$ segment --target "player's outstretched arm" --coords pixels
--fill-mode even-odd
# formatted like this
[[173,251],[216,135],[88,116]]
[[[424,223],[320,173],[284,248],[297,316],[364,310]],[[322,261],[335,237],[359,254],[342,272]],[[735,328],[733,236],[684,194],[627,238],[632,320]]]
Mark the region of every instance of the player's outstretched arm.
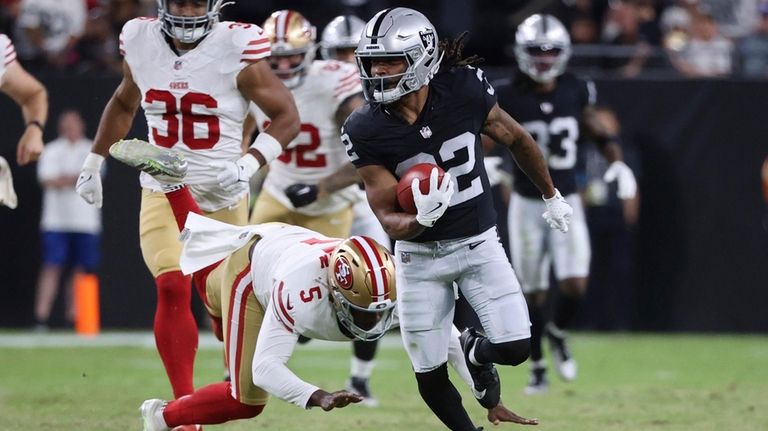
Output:
[[100,208],[103,201],[101,178],[100,170],[111,145],[124,137],[129,131],[141,100],[141,93],[133,78],[128,63],[123,61],[123,78],[107,104],[101,117],[92,148],[90,153],[85,160],[76,184],[76,191],[85,201]]
[[593,138],[598,145],[602,154],[610,164],[604,176],[604,181],[608,182],[617,181],[617,194],[620,199],[631,199],[635,197],[637,190],[637,184],[633,171],[623,162],[623,154],[618,138],[620,127],[614,113],[607,109],[597,109],[588,105],[583,112],[582,121],[589,136]]
[[319,389],[311,395],[308,405],[310,407],[320,407],[325,411],[329,411],[335,408],[343,408],[350,404],[360,402],[364,399],[360,395],[344,390],[329,393],[321,389]]
[[43,135],[43,128],[47,119],[48,105],[47,91],[42,84],[25,70],[16,60],[7,65],[0,90],[12,98],[21,108],[26,127],[25,131],[17,144],[17,161],[20,166],[38,159],[44,148],[42,139]]
[[359,168],[358,172],[363,180],[369,204],[385,231],[394,240],[406,240],[417,236],[427,228],[418,222],[415,214],[410,214],[398,211],[396,204],[396,197],[397,179],[382,165],[369,165]]
[[[260,135],[267,134],[279,144],[280,148],[275,147],[274,151],[278,151],[277,155],[297,136],[300,130],[300,118],[292,94],[274,74],[266,61],[261,60],[245,68],[238,74],[237,81],[238,88],[245,97],[255,103],[270,119],[271,123]],[[271,150],[258,147],[259,137],[248,150],[259,162],[262,167],[276,157]]]
[[124,60],[123,65],[123,78],[108,102],[100,119],[93,146],[91,152],[104,157],[108,154],[109,147],[114,143],[125,137],[131,127],[141,101],[141,95],[140,90],[134,80],[128,64]]
[[500,402],[497,406],[488,410],[487,417],[488,421],[498,426],[502,422],[509,422],[524,425],[538,425],[539,423],[538,418],[530,419],[520,416],[508,409]]
[[544,198],[552,198],[555,194],[555,189],[548,171],[546,163],[538,146],[530,134],[505,111],[496,104],[488,114],[482,132],[510,149],[516,162],[542,193]]

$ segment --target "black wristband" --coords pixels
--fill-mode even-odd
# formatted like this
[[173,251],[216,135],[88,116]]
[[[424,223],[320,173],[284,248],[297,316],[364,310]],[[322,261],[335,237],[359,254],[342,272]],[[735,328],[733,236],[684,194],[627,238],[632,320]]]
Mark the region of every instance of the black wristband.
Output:
[[35,120],[28,122],[26,125],[26,127],[33,126],[33,125],[37,127],[42,131],[40,132],[44,132],[44,128],[43,124],[40,121]]

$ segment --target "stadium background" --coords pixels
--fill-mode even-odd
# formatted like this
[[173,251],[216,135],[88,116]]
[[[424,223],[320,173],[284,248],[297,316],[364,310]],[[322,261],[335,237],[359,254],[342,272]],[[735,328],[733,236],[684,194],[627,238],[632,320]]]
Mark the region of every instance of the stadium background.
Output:
[[[641,196],[639,223],[625,232],[628,262],[609,283],[592,282],[592,292],[580,316],[582,328],[673,331],[768,332],[768,313],[761,312],[758,305],[768,303],[768,236],[765,223],[765,207],[760,188],[760,167],[768,152],[768,133],[763,116],[768,93],[766,81],[733,76],[717,79],[693,79],[682,76],[664,60],[663,49],[653,45],[642,73],[628,78],[606,64],[634,54],[634,45],[596,52],[618,52],[609,56],[595,54],[595,45],[576,46],[573,64],[595,79],[602,103],[616,110],[622,125],[622,140],[633,155],[630,161],[638,174]],[[110,160],[105,181],[103,263],[100,271],[102,324],[106,328],[151,328],[156,292],[140,257],[137,235],[139,191],[136,172]],[[40,259],[39,228],[41,193],[35,177],[35,166],[20,168],[14,164],[12,168],[20,204],[16,210],[0,209],[0,327],[31,327],[35,286]],[[412,2],[434,20],[442,36],[454,35],[466,28],[472,31],[466,51],[486,57],[486,71],[493,80],[508,77],[515,66],[507,55],[515,24],[526,15],[548,7],[557,12],[570,2],[543,1],[475,2],[452,0]],[[80,110],[88,124],[88,136],[93,136],[102,110],[120,77],[107,69],[73,68],[62,70],[32,64],[30,69],[49,89],[51,119],[46,128],[46,142],[55,138],[55,116],[68,106]],[[383,1],[332,2],[328,1],[244,1],[226,10],[226,17],[260,23],[272,9],[290,7],[304,12],[320,31],[325,23],[340,12],[353,11],[366,17],[392,2]],[[0,111],[3,127],[0,153],[9,160],[14,160],[14,145],[24,126],[18,108],[7,98],[0,98]],[[147,135],[143,117],[140,112],[129,136],[141,137]],[[610,309],[603,306],[599,293],[615,297]],[[671,2],[650,2],[659,8]],[[615,315],[603,326],[607,313]]]

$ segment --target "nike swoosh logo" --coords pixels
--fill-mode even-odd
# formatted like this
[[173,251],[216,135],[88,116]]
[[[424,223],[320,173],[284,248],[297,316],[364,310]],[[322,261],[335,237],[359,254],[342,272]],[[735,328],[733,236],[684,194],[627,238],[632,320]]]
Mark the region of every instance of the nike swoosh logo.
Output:
[[478,246],[485,242],[485,240],[483,240],[469,244],[469,249],[472,250],[476,248]]
[[292,310],[294,308],[291,304],[290,296],[287,296],[286,301],[286,306],[287,310]]
[[487,390],[479,391],[476,390],[473,385],[472,390],[474,397],[479,400],[483,398],[484,398]]
[[426,213],[427,214],[429,214],[435,211],[436,211],[441,208],[444,204],[441,202],[439,202],[437,206],[431,210]]

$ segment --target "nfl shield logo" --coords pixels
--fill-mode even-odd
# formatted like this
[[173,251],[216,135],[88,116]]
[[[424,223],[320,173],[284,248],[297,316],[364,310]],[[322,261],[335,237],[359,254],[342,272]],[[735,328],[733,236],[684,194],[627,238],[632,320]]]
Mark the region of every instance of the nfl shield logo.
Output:
[[420,134],[426,139],[430,138],[432,136],[432,132],[430,128],[427,126],[425,126],[420,129]]
[[180,70],[182,66],[183,63],[182,60],[176,60],[174,63],[174,69],[176,70]]
[[406,263],[410,263],[411,259],[410,253],[408,252],[401,252],[401,263],[408,264]]

